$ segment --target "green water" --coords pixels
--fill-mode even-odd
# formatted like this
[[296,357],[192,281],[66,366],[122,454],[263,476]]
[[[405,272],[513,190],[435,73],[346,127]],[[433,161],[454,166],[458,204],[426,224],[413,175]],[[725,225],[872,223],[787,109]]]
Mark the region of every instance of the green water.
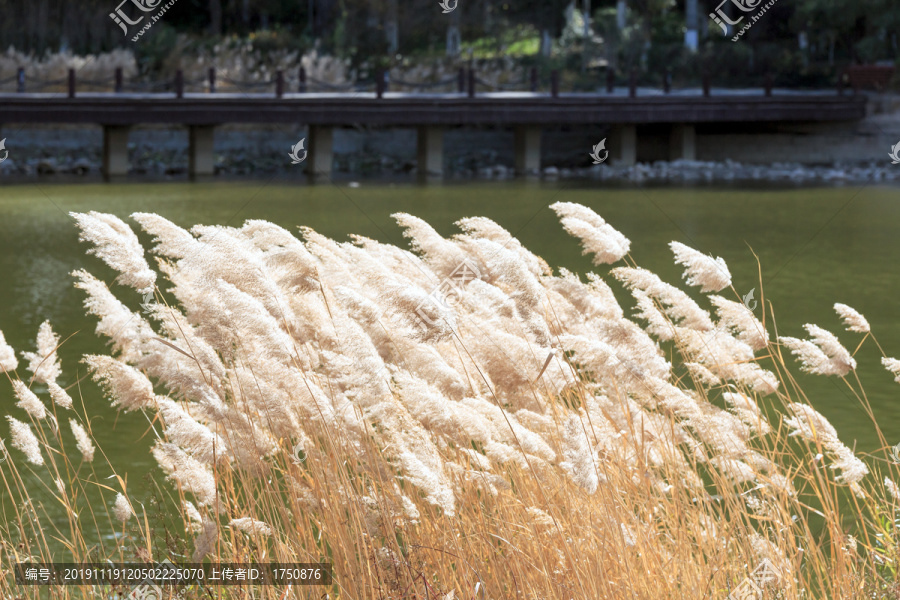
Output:
[[[564,233],[549,205],[559,200],[587,204],[632,240],[632,258],[672,283],[679,283],[681,270],[673,264],[667,242],[677,240],[727,260],[737,290],[760,297],[755,251],[761,261],[766,302],[773,302],[780,334],[805,337],[801,324],[815,323],[837,333],[847,347],[853,350],[861,336],[843,332],[831,305],[841,301],[864,313],[888,355],[900,357],[900,279],[896,275],[900,257],[900,189],[855,186],[815,189],[761,190],[663,188],[621,189],[578,188],[574,184],[549,186],[508,183],[433,187],[369,185],[351,189],[343,184],[311,187],[259,182],[197,184],[50,185],[42,184],[0,187],[0,328],[16,351],[33,350],[38,325],[47,318],[65,342],[60,351],[64,372],[59,382],[67,387],[85,374],[79,358],[85,353],[105,351],[105,342],[94,335],[95,320],[84,317],[82,292],[73,288],[70,271],[83,267],[110,282],[113,274],[97,259],[87,255],[68,212],[96,210],[126,218],[131,212],[155,212],[186,228],[197,223],[239,226],[247,219],[266,219],[293,230],[302,224],[343,242],[351,232],[405,246],[401,232],[389,215],[400,210],[424,218],[445,236],[457,232],[452,222],[464,216],[486,216],[499,223],[550,264],[583,273],[592,269],[589,258],[581,256],[578,242]],[[86,379],[70,391],[80,413],[89,415],[99,445],[119,474],[127,476],[130,496],[144,503],[148,492],[147,473],[162,479],[149,454],[152,439],[146,419],[138,414],[117,414]],[[838,379],[797,375],[811,400],[833,423],[845,442],[865,452],[878,446],[868,417]],[[878,421],[892,443],[900,442],[900,387],[880,365],[877,349],[869,342],[857,355],[860,375]],[[56,524],[65,524],[64,511],[47,490],[54,487],[45,469],[38,468],[26,475],[26,484]],[[14,402],[9,383],[0,382],[0,412],[25,418]],[[99,451],[93,464],[100,481],[112,473]],[[127,287],[111,286],[136,309],[141,298]],[[11,515],[8,494],[0,488],[1,514]],[[94,540],[109,534],[103,526],[87,535]],[[111,504],[114,496],[97,492],[96,501]],[[10,438],[5,417],[0,424],[0,438]],[[63,427],[65,439],[75,453],[68,426]],[[78,477],[88,478],[91,469],[84,465]],[[10,451],[18,464],[24,464],[21,453]],[[68,420],[59,408],[61,425]],[[20,376],[28,375],[20,361]]]

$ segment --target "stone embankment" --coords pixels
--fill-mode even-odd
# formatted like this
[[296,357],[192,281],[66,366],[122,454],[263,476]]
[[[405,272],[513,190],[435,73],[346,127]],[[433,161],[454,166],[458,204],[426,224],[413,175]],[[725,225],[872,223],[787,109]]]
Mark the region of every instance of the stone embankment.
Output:
[[[900,164],[894,165],[887,156],[883,164],[872,162],[862,165],[838,164],[813,166],[796,163],[750,164],[731,161],[660,161],[627,166],[610,163],[578,168],[545,167],[539,175],[544,179],[584,179],[625,184],[689,184],[763,182],[795,184],[889,182],[900,180]],[[22,160],[8,159],[0,164],[0,174],[17,175],[21,177],[64,175],[99,176],[101,168],[100,156],[33,158]],[[217,155],[217,175],[250,177],[291,173],[291,164],[278,157],[254,156],[238,151]],[[367,156],[346,156],[338,162],[354,168],[337,170],[335,174],[368,178],[416,174],[414,162]],[[134,153],[131,174],[163,177],[180,177],[186,174],[187,157],[171,151],[163,153],[148,150]],[[516,175],[510,166],[501,164],[485,164],[481,161],[469,160],[463,165],[451,166],[447,177],[453,180],[476,179],[500,180],[511,179]]]

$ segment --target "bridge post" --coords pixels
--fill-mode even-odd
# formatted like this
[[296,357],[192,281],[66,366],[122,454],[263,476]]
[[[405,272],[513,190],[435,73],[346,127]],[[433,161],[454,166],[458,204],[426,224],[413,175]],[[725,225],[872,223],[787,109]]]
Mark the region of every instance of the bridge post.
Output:
[[313,177],[318,176],[323,176],[330,177],[332,171],[333,155],[333,128],[329,126],[312,125],[309,127],[308,174]]
[[76,76],[75,69],[71,68],[68,71],[68,98],[74,98],[76,93]]
[[116,67],[115,72],[115,93],[122,93],[123,89],[123,71],[122,67]]
[[673,124],[670,136],[670,160],[676,160],[680,159],[687,160],[696,160],[696,136],[694,124]]
[[213,176],[215,167],[214,162],[213,146],[214,136],[214,126],[210,125],[191,125],[189,128],[189,177],[194,178],[200,176]]
[[636,164],[637,152],[636,125],[632,124],[625,124],[613,126],[609,134],[610,142],[610,156],[616,161],[625,166],[632,166]]
[[108,181],[114,177],[121,177],[127,175],[129,166],[128,157],[128,138],[130,126],[116,125],[103,125],[103,170],[104,178]]
[[540,173],[541,163],[541,135],[542,131],[539,126],[519,125],[515,129],[515,170],[517,175],[534,175]]
[[427,179],[431,177],[441,177],[443,173],[443,128],[438,126],[419,126],[417,130],[417,167],[419,179]]
[[216,68],[211,66],[208,70],[209,93],[216,93]]

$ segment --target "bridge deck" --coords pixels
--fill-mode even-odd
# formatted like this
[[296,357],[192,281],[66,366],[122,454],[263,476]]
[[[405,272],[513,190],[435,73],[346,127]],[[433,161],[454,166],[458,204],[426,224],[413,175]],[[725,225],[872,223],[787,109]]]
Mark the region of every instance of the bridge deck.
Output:
[[181,99],[172,94],[80,93],[74,99],[57,94],[0,94],[0,123],[90,123],[110,125],[135,125],[145,123],[168,123],[190,125],[211,125],[229,123],[296,123],[331,126],[359,124],[377,126],[460,125],[548,125],[593,123],[616,124],[812,121],[851,121],[865,117],[865,95],[838,95],[834,93],[780,93],[766,95],[755,93],[714,93],[709,96],[686,94],[653,95],[632,97],[591,93],[550,95],[522,92],[488,93],[471,98],[461,94],[417,94],[387,93],[380,100],[372,93],[344,94],[323,93],[285,94],[280,99],[269,94],[187,93]]

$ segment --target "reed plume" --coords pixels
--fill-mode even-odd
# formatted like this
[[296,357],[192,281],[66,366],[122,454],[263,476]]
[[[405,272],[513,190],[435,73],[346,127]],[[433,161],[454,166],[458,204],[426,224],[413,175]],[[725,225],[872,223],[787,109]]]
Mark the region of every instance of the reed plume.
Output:
[[16,358],[14,349],[8,344],[7,344],[2,332],[0,330],[0,372],[14,371],[18,367],[18,362]]

